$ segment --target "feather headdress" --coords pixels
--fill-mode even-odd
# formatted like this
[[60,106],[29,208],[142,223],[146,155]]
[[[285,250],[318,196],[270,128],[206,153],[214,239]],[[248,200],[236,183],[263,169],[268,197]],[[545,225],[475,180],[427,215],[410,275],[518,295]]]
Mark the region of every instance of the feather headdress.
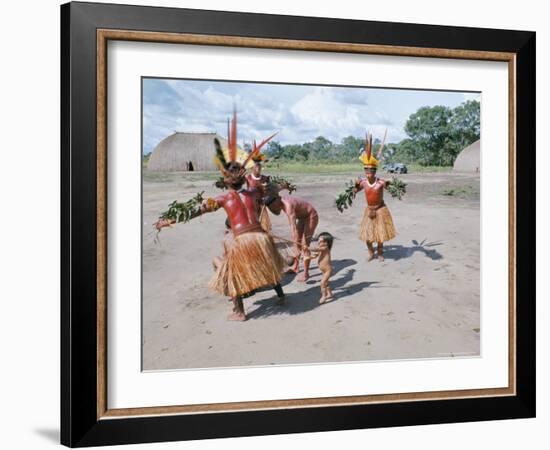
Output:
[[214,161],[217,166],[224,176],[228,175],[228,168],[231,166],[240,168],[238,176],[242,176],[246,170],[251,168],[255,160],[261,153],[262,147],[270,141],[277,133],[275,133],[262,141],[258,146],[254,140],[253,147],[250,153],[248,153],[237,146],[237,113],[234,109],[231,121],[228,120],[228,136],[227,141],[228,143],[226,148],[222,148],[221,144],[218,139],[214,139],[215,151]]
[[259,145],[257,145],[255,140],[253,141],[253,145],[252,150],[251,150],[249,155],[249,159],[256,163],[257,162],[263,162],[267,161],[267,156],[266,154],[261,152],[262,147],[270,141],[278,132],[277,132],[272,135],[262,141],[261,141]]
[[365,168],[377,168],[379,164],[379,160],[381,159],[382,153],[384,147],[387,134],[387,129],[386,129],[383,140],[375,158],[372,154],[372,133],[367,133],[366,137],[364,150],[360,154],[359,158],[362,162]]
[[268,143],[278,132],[277,132],[263,140],[257,145],[255,140],[253,141],[253,145],[252,149],[247,158],[246,162],[248,163],[249,161],[258,162],[265,161],[267,158],[265,154],[261,153],[262,147]]

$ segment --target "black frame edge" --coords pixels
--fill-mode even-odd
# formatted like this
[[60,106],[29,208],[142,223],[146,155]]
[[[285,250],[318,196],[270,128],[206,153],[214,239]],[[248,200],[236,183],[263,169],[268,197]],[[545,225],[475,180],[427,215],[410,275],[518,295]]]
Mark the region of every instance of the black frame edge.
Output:
[[[531,32],[358,21],[336,19],[269,15],[91,3],[69,3],[61,6],[61,356],[61,443],[71,447],[325,431],[365,428],[534,417],[536,412],[535,391],[535,275],[534,267],[535,237],[535,33]],[[436,41],[439,47],[512,52],[517,54],[517,131],[516,135],[517,153],[517,196],[523,200],[517,203],[517,396],[506,397],[412,402],[281,410],[126,418],[97,420],[96,365],[97,358],[96,335],[96,173],[95,28],[109,28],[188,32],[250,36],[255,37],[280,37],[281,32],[288,38],[310,40],[335,40],[333,36],[338,36],[338,41],[379,43],[402,46],[413,33],[417,36],[411,45],[428,47]],[[288,33],[279,31],[282,23],[293,24]],[[253,27],[242,27],[255,18]]]
[[517,394],[531,414],[530,417],[535,417],[536,413],[536,250],[536,223],[535,219],[536,203],[536,48],[536,33],[532,32],[522,47],[518,49],[516,60],[516,198],[521,200],[516,202],[516,273],[516,318],[516,339],[517,357],[516,362]]
[[357,43],[367,42],[372,44],[434,48],[441,48],[505,52],[514,52],[525,44],[533,32],[525,31],[392,22],[271,14],[263,14],[244,12],[194,9],[154,6],[140,6],[120,4],[101,4],[89,2],[71,2],[73,8],[100,28],[109,28],[146,31],[152,30],[162,32],[179,32],[203,34],[319,41]]
[[97,270],[96,181],[96,48],[95,23],[81,4],[70,3],[61,5],[61,76],[63,85],[61,89],[61,224],[61,340],[61,443],[71,447],[78,446],[86,434],[97,425],[97,295],[96,274]]
[[61,26],[60,43],[60,110],[61,114],[60,129],[60,142],[61,146],[60,161],[60,170],[61,178],[60,189],[61,195],[60,262],[61,266],[60,275],[61,296],[60,321],[60,343],[61,347],[60,368],[60,443],[66,445],[71,445],[71,397],[70,380],[71,376],[70,363],[70,216],[68,212],[70,208],[70,164],[70,68],[70,4],[63,4],[60,9],[60,22]]

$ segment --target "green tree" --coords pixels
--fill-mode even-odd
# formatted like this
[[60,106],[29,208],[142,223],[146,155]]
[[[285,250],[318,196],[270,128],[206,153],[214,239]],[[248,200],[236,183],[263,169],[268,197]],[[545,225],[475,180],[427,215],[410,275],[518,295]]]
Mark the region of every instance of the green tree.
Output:
[[310,159],[323,160],[330,159],[333,147],[333,143],[329,140],[322,136],[318,136],[313,142],[304,144],[307,149]]
[[283,158],[288,160],[305,161],[309,159],[309,149],[307,143],[302,145],[297,144],[293,144],[284,146]]
[[401,156],[405,162],[414,162],[424,165],[452,165],[458,154],[463,148],[480,138],[480,104],[476,101],[467,101],[453,109],[444,106],[422,107],[410,116],[405,126],[405,131],[410,139],[402,141],[396,150],[394,157]]
[[273,140],[267,143],[266,152],[269,157],[273,159],[280,159],[283,153],[283,148],[281,145],[278,141],[273,141]]
[[433,107],[422,107],[410,116],[405,125],[405,131],[415,146],[415,149],[409,148],[414,154],[416,160],[419,164],[426,165],[441,165],[440,151],[450,134],[450,123],[452,115],[452,110],[445,106],[435,106]]
[[[424,165],[452,165],[459,151],[480,138],[480,103],[476,101],[467,101],[453,109],[445,106],[422,107],[410,116],[405,125],[405,131],[408,137],[397,143],[387,143],[383,155],[383,162],[389,162],[417,163]],[[289,161],[304,161],[308,160],[346,162],[355,161],[359,155],[360,148],[364,146],[364,137],[347,136],[338,144],[332,142],[323,136],[317,136],[313,141],[296,144],[282,145],[276,141],[268,142],[267,151],[271,159],[277,159]],[[381,143],[378,137],[373,143],[373,150],[376,155]]]
[[461,149],[471,144],[480,138],[480,102],[473,100],[465,102],[453,109],[453,115],[450,122],[453,134],[453,139]]
[[384,162],[397,162],[410,164],[416,162],[417,146],[411,139],[406,138],[401,141],[397,144],[388,144],[389,149],[388,151],[389,155],[385,157]]
[[352,136],[346,136],[342,141],[340,147],[341,147],[340,151],[340,155],[343,159],[347,160],[351,160],[358,157],[360,148],[364,145],[364,138],[359,138]]

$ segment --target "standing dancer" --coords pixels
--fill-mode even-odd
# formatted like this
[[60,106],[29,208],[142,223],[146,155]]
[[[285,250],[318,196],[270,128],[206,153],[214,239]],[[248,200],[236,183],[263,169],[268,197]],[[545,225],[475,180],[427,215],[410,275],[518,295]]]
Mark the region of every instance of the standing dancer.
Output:
[[[265,196],[267,184],[270,182],[270,177],[262,174],[262,162],[266,161],[267,159],[264,154],[258,151],[255,155],[251,157],[254,165],[250,174],[246,175],[246,183],[249,190],[257,189],[261,196]],[[269,233],[272,227],[266,206],[264,205],[260,205],[259,220],[263,230]],[[254,141],[254,146],[251,154],[254,154],[254,149],[256,145]]]
[[[383,190],[389,186],[391,182],[375,177],[379,162],[372,154],[372,133],[366,137],[365,148],[359,158],[362,162],[364,166],[364,172],[367,178],[358,178],[355,182],[353,189],[354,195],[361,190],[364,190],[367,203],[361,224],[359,238],[366,243],[369,254],[368,261],[374,260],[374,248],[373,243],[377,242],[377,251],[379,261],[384,261],[383,252],[383,242],[393,239],[397,235],[390,212],[384,202],[383,195]],[[386,134],[377,155],[380,159],[384,143]]]

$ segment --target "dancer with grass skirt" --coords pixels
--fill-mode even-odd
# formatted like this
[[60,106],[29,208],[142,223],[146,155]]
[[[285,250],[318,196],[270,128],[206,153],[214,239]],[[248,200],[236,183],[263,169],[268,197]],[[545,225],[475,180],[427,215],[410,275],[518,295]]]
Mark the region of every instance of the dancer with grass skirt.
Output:
[[374,259],[375,252],[373,244],[377,242],[377,255],[379,261],[383,261],[383,243],[394,238],[397,234],[390,211],[385,204],[383,196],[385,188],[389,188],[390,182],[376,177],[377,170],[384,146],[386,134],[377,154],[378,160],[372,153],[372,134],[368,134],[366,140],[364,149],[359,158],[363,164],[366,178],[358,178],[355,182],[353,189],[354,194],[362,190],[364,191],[367,204],[363,216],[360,228],[360,239],[366,243],[369,255],[368,261]]
[[367,203],[361,224],[359,238],[366,243],[369,252],[368,261],[374,260],[374,243],[377,243],[378,261],[384,261],[383,252],[383,243],[394,238],[397,233],[390,212],[383,199],[384,189],[388,190],[391,196],[400,200],[406,192],[406,183],[394,177],[390,182],[376,177],[376,173],[383,150],[387,132],[387,129],[383,140],[378,150],[376,159],[373,155],[372,135],[367,133],[365,145],[361,152],[359,158],[363,164],[366,178],[361,177],[347,184],[345,190],[336,197],[335,205],[340,213],[351,207],[357,193],[363,189]]
[[[200,214],[211,213],[223,207],[227,215],[233,239],[226,241],[225,257],[220,261],[209,286],[221,294],[230,297],[233,303],[233,311],[228,320],[243,321],[247,319],[242,300],[243,297],[257,289],[268,286],[275,286],[279,299],[279,303],[284,303],[284,296],[280,283],[282,277],[284,262],[272,239],[262,228],[258,219],[258,208],[261,198],[258,190],[244,190],[246,168],[248,163],[273,136],[262,141],[243,161],[239,161],[237,149],[237,115],[234,111],[229,131],[227,152],[222,149],[220,143],[216,138],[214,143],[216,149],[215,162],[221,172],[227,192],[214,198],[207,199],[200,207]],[[165,218],[156,223],[157,228],[170,225]]]

